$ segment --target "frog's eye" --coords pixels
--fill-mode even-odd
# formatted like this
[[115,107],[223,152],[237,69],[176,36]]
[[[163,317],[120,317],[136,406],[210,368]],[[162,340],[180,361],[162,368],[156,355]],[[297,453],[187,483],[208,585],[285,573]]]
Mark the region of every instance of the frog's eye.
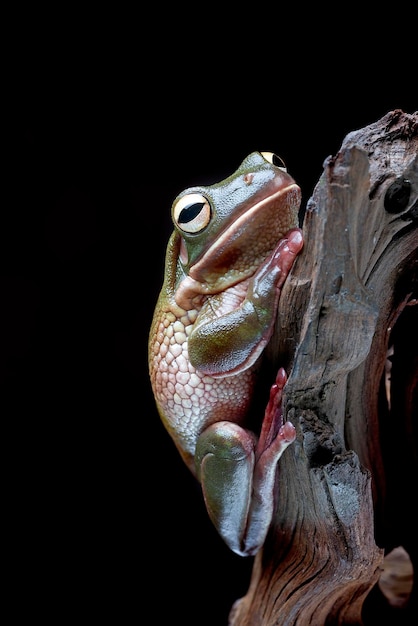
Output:
[[181,230],[187,233],[197,233],[203,230],[209,223],[211,216],[211,208],[209,200],[204,196],[198,193],[192,193],[182,197],[174,204],[172,212],[174,222],[178,225]]
[[272,152],[261,152],[261,154],[267,161],[285,172],[287,172],[287,168],[284,162],[279,156]]

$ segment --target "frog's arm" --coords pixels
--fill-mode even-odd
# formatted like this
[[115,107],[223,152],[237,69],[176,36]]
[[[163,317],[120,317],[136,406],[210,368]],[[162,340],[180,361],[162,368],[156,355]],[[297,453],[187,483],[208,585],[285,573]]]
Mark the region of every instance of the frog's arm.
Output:
[[188,342],[189,358],[194,368],[213,376],[226,375],[245,369],[254,363],[265,347],[271,336],[281,289],[298,253],[299,253],[303,244],[301,229],[295,228],[290,231],[278,244],[272,254],[248,282],[247,291],[241,297],[241,304],[234,308],[227,302],[226,306],[227,312],[223,313],[221,301],[226,299],[224,294],[228,292],[228,300],[239,299],[240,284],[220,295],[219,308],[213,305],[217,298],[212,297],[208,307],[203,307],[195,323]]
[[197,443],[195,458],[197,476],[201,482],[205,501],[209,516],[220,534],[231,550],[242,556],[254,555],[263,544],[272,519],[274,504],[274,487],[278,460],[286,448],[294,441],[296,435],[294,426],[289,422],[282,423],[281,402],[283,388],[286,382],[285,370],[281,368],[271,389],[269,402],[266,409],[260,438],[257,443],[256,436],[232,422],[224,421],[212,424],[201,435]]

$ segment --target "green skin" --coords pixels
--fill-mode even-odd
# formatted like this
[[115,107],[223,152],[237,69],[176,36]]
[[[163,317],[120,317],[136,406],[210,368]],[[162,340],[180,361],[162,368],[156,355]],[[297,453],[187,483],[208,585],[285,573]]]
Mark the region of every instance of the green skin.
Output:
[[149,364],[151,384],[160,416],[185,462],[201,484],[208,513],[221,536],[233,552],[243,556],[255,554],[263,544],[272,519],[277,461],[296,436],[292,423],[282,421],[281,398],[287,375],[282,367],[271,387],[270,396],[258,436],[246,428],[264,349],[272,335],[281,289],[296,257],[303,247],[302,233],[297,227],[300,202],[300,189],[284,169],[273,164],[273,154],[254,152],[245,159],[235,173],[220,183],[207,187],[193,187],[182,192],[173,203],[172,216],[175,229],[167,247],[164,281],[155,310],[149,338]]

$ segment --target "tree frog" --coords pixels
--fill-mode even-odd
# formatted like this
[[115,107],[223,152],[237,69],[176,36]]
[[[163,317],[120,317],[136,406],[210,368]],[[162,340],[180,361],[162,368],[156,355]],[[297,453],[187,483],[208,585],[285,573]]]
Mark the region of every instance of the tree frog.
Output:
[[149,337],[149,367],[151,384],[160,416],[186,464],[201,484],[208,514],[226,544],[238,555],[254,555],[263,544],[272,519],[274,503],[274,486],[278,461],[284,451],[295,438],[295,428],[289,421],[283,423],[281,408],[282,391],[286,381],[286,371],[281,367],[270,385],[270,394],[264,403],[266,409],[258,436],[247,427],[251,417],[252,400],[259,382],[263,355],[273,331],[281,288],[303,244],[302,233],[298,226],[301,191],[278,157],[271,152],[254,152],[245,158],[234,174],[216,184],[192,187],[180,193],[174,201],[171,211],[174,229],[167,246],[164,281],[156,306]]

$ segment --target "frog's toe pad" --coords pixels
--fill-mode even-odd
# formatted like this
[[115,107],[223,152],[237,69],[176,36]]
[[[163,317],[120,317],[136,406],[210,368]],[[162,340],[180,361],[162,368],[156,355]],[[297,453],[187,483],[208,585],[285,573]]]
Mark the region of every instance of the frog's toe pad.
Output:
[[296,430],[292,423],[290,421],[286,421],[281,427],[279,430],[278,437],[282,439],[283,441],[284,442],[289,444],[293,442],[295,440],[296,436]]

